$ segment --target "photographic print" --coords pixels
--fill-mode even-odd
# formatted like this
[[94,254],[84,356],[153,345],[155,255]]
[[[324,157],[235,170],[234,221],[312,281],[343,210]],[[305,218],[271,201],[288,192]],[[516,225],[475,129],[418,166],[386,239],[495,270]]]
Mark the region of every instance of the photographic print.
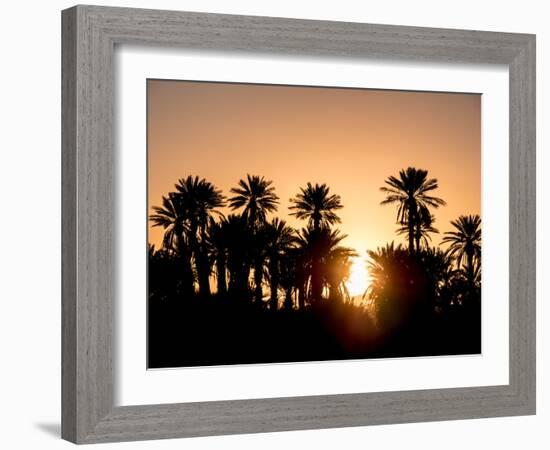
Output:
[[481,353],[481,95],[476,94],[148,79],[147,104],[148,367],[153,368],[455,355]]

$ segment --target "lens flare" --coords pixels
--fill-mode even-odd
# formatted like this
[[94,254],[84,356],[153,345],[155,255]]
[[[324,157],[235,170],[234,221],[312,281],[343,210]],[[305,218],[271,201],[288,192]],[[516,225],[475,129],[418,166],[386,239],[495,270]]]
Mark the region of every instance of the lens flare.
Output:
[[353,258],[353,263],[350,272],[350,276],[346,282],[346,286],[349,292],[352,297],[358,296],[362,296],[368,287],[370,283],[370,279],[365,259],[361,257]]

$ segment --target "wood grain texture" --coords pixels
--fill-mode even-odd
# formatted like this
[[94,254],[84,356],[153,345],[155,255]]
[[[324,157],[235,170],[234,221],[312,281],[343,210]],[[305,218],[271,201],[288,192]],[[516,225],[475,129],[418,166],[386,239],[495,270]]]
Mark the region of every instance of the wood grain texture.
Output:
[[536,142],[535,41],[533,38],[519,53],[509,65],[510,79],[510,181],[509,190],[510,202],[509,239],[510,251],[510,279],[509,284],[510,300],[510,384],[518,389],[518,396],[535,411],[536,377],[536,318],[535,314],[536,298],[536,171]]
[[62,175],[62,354],[62,436],[72,441],[76,441],[76,322],[77,297],[76,292],[76,269],[77,265],[76,250],[76,131],[76,62],[77,58],[76,47],[76,10],[72,9],[63,14],[62,19]]
[[[533,35],[348,23],[86,6],[78,6],[63,12],[62,78],[63,170],[62,324],[63,386],[62,437],[73,442],[85,443],[290,430],[530,414],[535,413],[535,39]],[[377,58],[509,65],[510,78],[510,384],[503,386],[301,397],[160,405],[113,407],[113,329],[115,260],[113,250],[113,217],[116,204],[112,166],[116,160],[113,119],[113,54],[116,43],[184,47],[193,49],[294,54],[298,56],[324,55],[333,58]]]

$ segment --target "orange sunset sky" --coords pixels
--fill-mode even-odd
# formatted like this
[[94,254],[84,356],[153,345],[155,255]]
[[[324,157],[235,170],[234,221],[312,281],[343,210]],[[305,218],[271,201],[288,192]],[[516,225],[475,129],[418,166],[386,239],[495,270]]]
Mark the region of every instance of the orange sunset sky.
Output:
[[[365,260],[367,251],[392,241],[404,242],[405,236],[396,236],[396,208],[390,205],[380,206],[384,195],[379,190],[388,175],[397,175],[400,169],[410,166],[427,169],[430,177],[438,178],[440,188],[433,193],[447,201],[447,206],[434,210],[436,220],[434,225],[442,233],[450,230],[449,221],[463,214],[480,214],[481,190],[481,96],[477,94],[436,93],[333,88],[148,80],[148,208],[161,204],[161,196],[172,190],[178,179],[191,175],[202,176],[229,195],[229,189],[248,173],[262,175],[273,182],[281,202],[277,215],[297,228],[306,224],[289,215],[289,200],[309,181],[329,184],[331,192],[341,195],[344,208],[338,212],[342,222],[338,227],[348,236],[341,244],[355,249]],[[149,242],[160,248],[163,229],[149,226]],[[433,244],[439,244],[441,234],[433,237]]]

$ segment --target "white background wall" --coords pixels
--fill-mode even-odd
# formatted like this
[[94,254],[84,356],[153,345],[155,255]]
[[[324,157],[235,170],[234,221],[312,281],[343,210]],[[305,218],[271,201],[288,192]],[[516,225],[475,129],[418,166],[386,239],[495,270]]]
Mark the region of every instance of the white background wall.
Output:
[[[5,448],[67,448],[71,445],[59,439],[60,393],[60,10],[73,5],[71,1],[51,0],[47,2],[31,1],[4,1],[0,16],[1,50],[0,87],[0,194],[1,198],[0,235],[3,240],[0,251],[0,414],[1,418],[0,447]],[[110,5],[364,22],[537,33],[538,219],[538,416],[383,426],[341,429],[119,444],[117,448],[185,448],[192,449],[231,448],[248,449],[314,447],[318,449],[339,447],[356,448],[462,449],[466,448],[541,449],[550,448],[550,398],[547,379],[550,309],[543,303],[548,266],[542,258],[550,247],[540,231],[549,228],[548,208],[543,208],[544,197],[550,188],[550,182],[541,175],[550,169],[541,150],[549,145],[547,133],[550,77],[548,66],[550,31],[548,15],[543,1],[479,1],[463,0],[459,2],[390,0],[373,2],[340,0],[336,2],[271,0],[267,1],[240,0],[120,1],[99,2]]]

